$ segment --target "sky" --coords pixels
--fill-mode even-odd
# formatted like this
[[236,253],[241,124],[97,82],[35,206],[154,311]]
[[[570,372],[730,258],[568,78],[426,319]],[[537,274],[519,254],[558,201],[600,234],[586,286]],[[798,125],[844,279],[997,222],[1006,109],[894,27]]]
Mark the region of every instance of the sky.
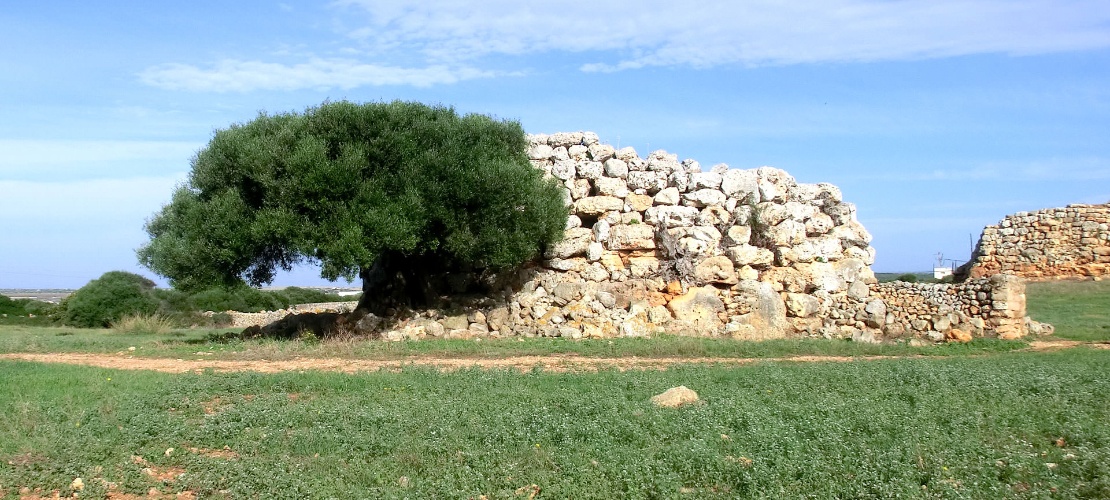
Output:
[[[937,253],[962,263],[984,227],[1012,213],[1073,204],[1110,202],[1110,3],[1103,0],[939,0],[703,1],[609,0],[547,2],[435,0],[343,0],[331,2],[238,0],[174,2],[41,0],[0,5],[0,213],[0,288],[76,288],[112,269],[158,277],[138,264],[134,251],[148,240],[143,224],[166,203],[190,170],[190,161],[217,130],[253,119],[260,112],[300,111],[327,101],[413,100],[519,121],[530,134],[585,130],[618,147],[632,146],[643,156],[659,148],[710,166],[724,162],[734,168],[779,167],[803,182],[837,184],[874,238],[876,273],[931,270]],[[325,285],[316,268],[306,267],[279,276],[274,285]]]

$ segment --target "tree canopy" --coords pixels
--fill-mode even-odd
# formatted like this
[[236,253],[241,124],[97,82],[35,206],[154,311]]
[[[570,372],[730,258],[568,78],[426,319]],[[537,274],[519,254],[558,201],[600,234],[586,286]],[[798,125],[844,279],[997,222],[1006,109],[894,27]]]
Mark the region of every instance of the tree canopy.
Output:
[[342,101],[307,109],[304,113],[261,114],[254,120],[216,131],[210,142],[194,157],[188,181],[177,189],[170,203],[146,223],[151,240],[137,251],[141,263],[182,289],[196,289],[214,284],[234,285],[243,281],[256,286],[271,282],[278,269],[288,270],[302,262],[318,264],[325,279],[362,277],[367,292],[397,288],[412,297],[431,293],[435,275],[474,269],[506,269],[528,261],[561,236],[568,215],[559,185],[531,165],[526,155],[527,139],[519,123],[476,114],[458,115],[453,108],[409,102],[357,103]]

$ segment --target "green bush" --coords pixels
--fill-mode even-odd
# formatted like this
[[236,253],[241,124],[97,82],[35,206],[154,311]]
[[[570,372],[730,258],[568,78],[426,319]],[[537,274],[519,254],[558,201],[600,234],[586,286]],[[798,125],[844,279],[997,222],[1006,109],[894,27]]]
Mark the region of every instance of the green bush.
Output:
[[918,281],[917,275],[910,273],[900,274],[896,279],[896,281],[901,281],[909,283],[914,283]]
[[125,316],[140,314],[149,315],[155,313],[159,307],[159,301],[154,293],[155,283],[139,275],[122,271],[111,271],[90,282],[63,301],[64,307],[60,314],[63,323],[71,326],[96,328],[107,327]]

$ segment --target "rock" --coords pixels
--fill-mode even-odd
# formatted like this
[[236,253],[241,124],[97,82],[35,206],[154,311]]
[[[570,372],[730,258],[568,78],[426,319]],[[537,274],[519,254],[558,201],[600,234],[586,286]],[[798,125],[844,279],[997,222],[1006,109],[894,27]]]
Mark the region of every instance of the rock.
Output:
[[656,407],[675,408],[700,401],[696,392],[684,386],[677,386],[652,397],[651,401]]
[[947,331],[944,336],[949,342],[953,342],[966,343],[972,341],[972,335],[964,330],[954,328]]
[[734,170],[726,171],[722,176],[721,190],[727,197],[740,199],[743,202],[757,202],[758,192],[757,178],[754,170]]
[[749,245],[739,245],[730,248],[726,251],[726,255],[731,259],[736,266],[750,266],[755,267],[768,266],[773,263],[775,257],[773,252],[766,249]]
[[881,328],[885,325],[887,312],[887,307],[884,301],[880,299],[874,299],[866,304],[864,310],[866,314],[866,318],[865,321],[868,326],[874,328]]
[[654,201],[652,197],[647,195],[631,194],[624,199],[629,209],[634,212],[643,212],[652,206]]
[[653,203],[656,205],[676,205],[680,202],[681,196],[679,189],[675,187],[668,187],[658,192],[653,199]]
[[615,158],[610,158],[612,159],[605,160],[603,165],[605,176],[622,179],[626,178],[629,172],[627,164],[622,160]]
[[641,257],[633,257],[629,258],[628,270],[633,278],[641,278],[653,276],[659,270],[661,261],[657,258],[652,256],[645,256]]
[[735,284],[738,280],[733,263],[730,259],[724,256],[715,256],[704,259],[695,266],[694,275],[697,280],[704,283]]
[[595,180],[598,196],[607,196],[619,198],[626,198],[630,193],[626,183],[622,179],[616,178],[605,177]]
[[784,338],[788,332],[789,323],[786,318],[786,308],[784,302],[780,296],[769,283],[754,281],[741,281],[736,285],[737,296],[732,300],[742,304],[743,308],[751,312],[732,317],[732,322],[736,323],[740,329],[734,336],[748,340],[760,340],[780,338]]
[[698,209],[694,207],[678,206],[668,206],[659,205],[648,208],[645,212],[646,222],[659,228],[688,227],[694,225],[694,222],[699,213]]
[[875,337],[875,335],[870,331],[855,331],[852,336],[852,340],[855,342],[875,344],[881,343],[881,341]]
[[1043,335],[1052,335],[1054,332],[1054,326],[1050,324],[1036,321],[1027,316],[1025,318],[1026,328],[1029,334],[1038,336]]
[[573,228],[565,231],[563,240],[549,247],[544,256],[550,259],[565,259],[580,255],[584,255],[593,237],[593,230],[585,228]]
[[722,175],[714,172],[698,172],[690,175],[690,185],[692,189],[708,189],[717,190],[721,187],[722,179]]
[[726,242],[730,245],[745,245],[750,242],[751,234],[751,229],[749,226],[739,225],[734,225],[729,228],[726,233]]
[[787,293],[785,301],[786,312],[789,316],[805,318],[815,314],[821,309],[821,301],[814,296],[802,293]]
[[442,325],[445,330],[466,330],[469,326],[469,322],[467,316],[465,314],[461,315],[448,316],[442,320]]
[[602,178],[603,172],[603,165],[601,162],[591,161],[589,162],[580,163],[577,168],[577,172],[578,176],[584,179],[595,180]]
[[726,309],[715,288],[711,286],[705,287],[693,287],[684,295],[674,298],[667,304],[667,308],[671,311],[676,320],[685,322],[698,327],[718,328],[721,322],[718,315]]
[[654,171],[629,171],[627,178],[628,188],[635,191],[642,189],[649,194],[654,194],[667,187],[667,175],[663,173]]
[[682,199],[696,207],[701,208],[712,205],[724,205],[727,197],[721,191],[714,189],[700,189],[695,191],[684,193]]
[[586,253],[586,257],[589,262],[595,262],[599,260],[602,256],[604,252],[604,246],[599,242],[591,242],[587,247]]
[[592,197],[586,197],[578,200],[574,203],[575,211],[580,215],[600,215],[608,212],[615,211],[620,212],[624,206],[624,201],[620,198],[612,196],[594,196]]
[[608,242],[608,248],[611,250],[648,250],[656,248],[654,227],[646,224],[638,224],[634,225],[619,225],[611,227]]

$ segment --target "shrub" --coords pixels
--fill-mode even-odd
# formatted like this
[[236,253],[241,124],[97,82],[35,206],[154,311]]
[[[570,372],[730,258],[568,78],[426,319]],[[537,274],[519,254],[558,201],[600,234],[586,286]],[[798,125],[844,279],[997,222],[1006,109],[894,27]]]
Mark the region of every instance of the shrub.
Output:
[[113,330],[122,333],[137,333],[160,334],[169,333],[174,327],[174,323],[170,319],[157,314],[146,315],[142,314],[134,314],[125,316],[117,321],[113,322],[111,326]]
[[155,314],[160,304],[154,293],[155,283],[139,275],[121,271],[111,271],[90,282],[63,301],[64,307],[60,315],[65,324],[78,327],[106,327],[128,315],[143,314]]
[[896,279],[896,281],[901,281],[909,283],[914,283],[918,281],[917,275],[910,273],[900,274]]

